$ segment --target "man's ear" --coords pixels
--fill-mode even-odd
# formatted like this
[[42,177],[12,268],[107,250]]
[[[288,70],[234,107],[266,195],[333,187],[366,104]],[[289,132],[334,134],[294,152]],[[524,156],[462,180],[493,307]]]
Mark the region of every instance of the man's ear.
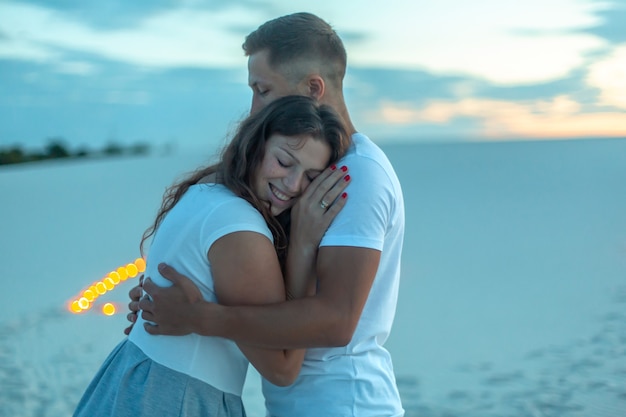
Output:
[[308,95],[313,98],[320,102],[325,93],[325,83],[322,77],[318,75],[310,75],[307,82]]

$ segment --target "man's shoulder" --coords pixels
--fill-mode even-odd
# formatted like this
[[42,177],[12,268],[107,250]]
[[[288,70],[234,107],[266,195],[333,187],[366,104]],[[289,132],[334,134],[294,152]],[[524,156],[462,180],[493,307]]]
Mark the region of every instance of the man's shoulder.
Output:
[[395,182],[397,178],[395,171],[390,161],[384,151],[368,137],[361,133],[357,133],[352,136],[352,147],[342,160],[352,172],[359,175],[369,177],[382,175]]

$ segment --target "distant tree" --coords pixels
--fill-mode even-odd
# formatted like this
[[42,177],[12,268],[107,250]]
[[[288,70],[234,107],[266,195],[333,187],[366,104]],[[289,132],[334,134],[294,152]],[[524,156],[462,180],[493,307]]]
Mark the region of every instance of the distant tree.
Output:
[[82,158],[90,156],[91,153],[88,148],[84,147],[81,147],[75,152],[73,156],[78,158]]
[[146,155],[150,152],[150,148],[149,144],[145,143],[136,143],[130,147],[129,152],[133,155]]
[[124,153],[124,149],[118,144],[113,142],[111,142],[104,148],[103,153],[108,156],[116,156],[121,155]]
[[57,137],[49,139],[47,144],[43,151],[25,151],[18,145],[8,148],[0,148],[0,165],[14,164],[18,163],[51,159],[68,158],[68,157],[81,158],[87,157],[96,154],[103,155],[107,157],[126,154],[135,155],[146,155],[150,153],[150,145],[146,142],[138,142],[127,147],[122,146],[115,142],[111,142],[104,147],[101,151],[91,151],[86,147],[82,147],[73,152],[66,147],[63,138]]
[[62,139],[58,138],[53,138],[55,139],[51,139],[46,147],[46,156],[50,159],[65,158],[70,156],[70,153],[65,146]]
[[24,162],[25,158],[25,155],[22,149],[18,145],[8,149],[0,149],[0,165],[14,164],[17,163]]

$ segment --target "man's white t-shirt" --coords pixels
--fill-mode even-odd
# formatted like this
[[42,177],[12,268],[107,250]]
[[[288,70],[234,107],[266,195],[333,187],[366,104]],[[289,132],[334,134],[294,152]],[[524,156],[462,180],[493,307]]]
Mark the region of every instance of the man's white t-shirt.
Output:
[[323,238],[320,246],[349,246],[369,248],[381,251],[380,264],[365,306],[351,342],[346,347],[320,348],[308,349],[299,377],[293,385],[286,387],[278,387],[263,379],[263,388],[268,416],[274,417],[389,416],[400,416],[404,414],[396,384],[391,358],[388,352],[383,346],[389,335],[395,315],[400,277],[400,264],[404,232],[404,202],[400,183],[391,164],[381,149],[365,136],[358,133],[352,136],[353,143],[347,154],[339,163],[348,166],[352,179],[348,189],[349,197],[345,206],[335,219]]

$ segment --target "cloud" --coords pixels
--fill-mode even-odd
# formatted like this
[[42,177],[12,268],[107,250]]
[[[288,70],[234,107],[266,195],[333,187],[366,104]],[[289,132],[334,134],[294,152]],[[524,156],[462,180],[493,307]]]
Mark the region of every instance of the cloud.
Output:
[[366,28],[371,33],[365,42],[347,45],[353,65],[390,68],[419,69],[440,74],[470,76],[503,85],[522,85],[558,79],[586,63],[586,55],[606,45],[604,40],[591,34],[575,31],[593,25],[599,20],[592,12],[600,6],[584,2],[568,0],[550,1],[498,1],[462,2],[453,0],[425,3],[406,0],[396,7],[373,8],[363,12],[359,19],[337,19],[337,27],[356,30],[365,20],[373,23]]
[[[172,69],[160,71],[140,71],[129,65],[103,62],[97,71],[80,76],[51,70],[50,66],[21,61],[3,63],[0,102],[0,144],[22,143],[28,147],[41,146],[49,136],[63,137],[73,146],[104,146],[109,139],[128,144],[145,139],[155,144],[176,141],[182,146],[208,146],[225,138],[232,124],[249,110],[249,90],[245,82],[245,67],[238,71],[227,69]],[[74,71],[81,70],[78,64]]]
[[254,0],[140,0],[131,1],[119,0],[95,1],[72,0],[22,0],[22,4],[26,3],[41,8],[52,9],[66,16],[70,20],[82,21],[87,26],[103,29],[130,27],[134,26],[146,16],[177,8],[194,9],[204,11],[217,11],[231,7],[235,4],[244,5],[249,9],[255,7]]
[[58,64],[56,68],[58,72],[66,74],[85,75],[93,73],[95,69],[94,65],[88,62],[82,61],[65,61]]
[[432,98],[455,98],[458,94],[472,90],[485,83],[468,77],[454,77],[430,73],[426,71],[373,68],[354,68],[348,68],[345,83],[346,94],[355,106],[367,106],[371,100],[377,100],[383,97],[395,101],[409,101],[413,103],[420,103]]
[[424,70],[440,74],[471,76],[501,85],[520,85],[554,80],[585,64],[587,55],[605,45],[606,41],[593,32],[583,30],[602,23],[604,16],[593,14],[602,7],[588,0],[528,0],[521,2],[510,0],[483,0],[472,3],[450,0],[426,3],[409,0],[397,0],[392,7],[385,5],[358,9],[358,19],[354,13],[356,2],[321,0],[313,5],[303,0],[256,2],[248,0],[234,2],[216,1],[158,1],[149,5],[115,0],[91,3],[70,1],[58,6],[39,0],[37,4],[6,1],[0,3],[0,29],[7,37],[0,40],[0,57],[16,59],[75,60],[72,53],[91,54],[96,57],[152,68],[242,66],[241,43],[245,35],[267,19],[300,10],[309,10],[330,21],[343,37],[349,52],[351,66]]
[[[229,108],[246,109],[249,99],[245,83],[245,59],[240,47],[244,36],[267,19],[301,10],[309,10],[328,20],[339,32],[348,48],[350,62],[345,93],[356,124],[382,136],[414,136],[415,130],[433,136],[468,137],[625,135],[619,121],[625,117],[626,88],[624,84],[625,44],[617,42],[623,31],[608,7],[593,0],[482,0],[471,3],[454,0],[427,2],[396,0],[393,7],[382,5],[355,9],[356,1],[321,0],[312,4],[303,0],[237,1],[161,0],[146,3],[115,0],[101,2],[30,0],[26,2],[0,1],[0,69],[6,78],[20,83],[4,82],[8,98],[0,98],[0,104],[15,114],[14,103],[22,103],[24,120],[28,120],[29,105],[48,110],[59,103],[85,106],[76,112],[85,113],[95,105],[94,117],[112,115],[114,107],[122,107],[139,131],[144,114],[171,114],[172,96],[176,96],[176,109],[189,109],[185,102],[194,102],[194,110],[220,103],[233,95],[230,89],[236,90],[238,99]],[[17,124],[18,118],[5,116],[5,124],[11,122],[11,137],[19,137],[26,127]],[[186,71],[196,74],[188,85],[189,76],[178,76]],[[216,87],[231,82],[227,89],[218,91]],[[382,104],[372,112],[372,103]]]
[[470,98],[457,101],[443,100],[433,100],[423,107],[417,108],[405,103],[383,102],[373,116],[380,123],[387,123],[395,125],[417,126],[423,123],[435,123],[442,124],[451,123],[458,118],[476,119],[479,123],[479,130],[474,135],[489,138],[557,138],[580,137],[626,137],[626,124],[624,120],[626,116],[623,112],[613,111],[581,113],[581,105],[564,94],[549,101],[542,100],[531,102],[515,102],[499,100]]
[[603,8],[595,12],[595,15],[600,19],[599,23],[583,30],[583,32],[589,33],[603,38],[613,43],[621,43],[626,42],[626,30],[623,28],[626,21],[626,5],[617,2],[609,3],[605,3],[604,1],[601,3]]
[[[590,67],[587,79],[588,84],[599,89],[601,93],[599,98],[600,104],[610,106],[618,107],[626,110],[626,42],[620,46],[615,48],[608,56],[601,60],[592,64]],[[626,126],[626,120],[623,122]]]
[[4,17],[1,25],[4,38],[0,40],[0,57],[7,59],[30,60],[50,62],[74,60],[73,55],[78,54],[133,64],[142,67],[166,68],[179,67],[194,67],[241,66],[243,57],[240,46],[243,36],[230,30],[231,26],[241,26],[248,22],[253,29],[257,23],[254,14],[235,7],[217,11],[206,11],[187,8],[168,9],[144,16],[131,27],[101,29],[91,26],[69,14],[34,5],[5,2],[0,5],[0,14]]

